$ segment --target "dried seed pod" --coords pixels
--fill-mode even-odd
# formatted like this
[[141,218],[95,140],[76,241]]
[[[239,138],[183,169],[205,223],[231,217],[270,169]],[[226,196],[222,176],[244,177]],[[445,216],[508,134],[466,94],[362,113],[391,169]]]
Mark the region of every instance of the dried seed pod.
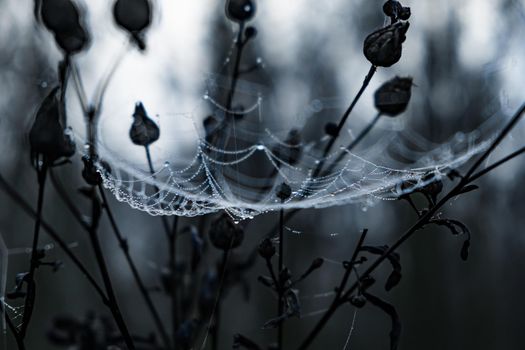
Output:
[[147,113],[142,103],[140,102],[136,104],[135,109],[133,116],[134,120],[130,129],[129,135],[133,143],[137,145],[144,146],[148,146],[158,140],[160,135],[160,130],[156,123],[148,117]]
[[43,0],[41,4],[40,11],[42,21],[48,30],[52,32],[59,47],[67,54],[74,54],[84,49],[89,41],[89,35],[81,23],[80,12],[77,6],[70,0]]
[[387,116],[394,117],[405,111],[411,98],[412,78],[410,77],[395,77],[382,85],[374,94],[374,101],[376,109],[382,114]]
[[301,135],[298,129],[292,129],[288,134],[283,144],[278,144],[272,148],[272,153],[278,158],[286,162],[291,165],[296,164],[300,159],[303,150],[301,142]]
[[364,46],[363,51],[365,56],[374,66],[389,67],[393,65],[399,61],[402,54],[402,44],[406,39],[406,33],[409,27],[409,22],[398,22],[378,30],[368,35],[364,42]]
[[402,7],[399,13],[399,19],[405,21],[409,19],[411,15],[411,11],[410,7]]
[[273,257],[276,253],[276,249],[274,245],[270,239],[269,238],[265,238],[259,245],[258,247],[258,251],[259,255],[265,259],[269,259]]
[[247,27],[244,33],[245,39],[246,40],[248,40],[253,38],[258,35],[256,34],[258,33],[256,28],[252,26],[248,26],[250,27]]
[[99,161],[100,168],[96,168],[95,164],[91,158],[87,156],[83,156],[82,159],[84,166],[82,172],[82,176],[85,181],[90,185],[96,186],[102,183],[102,177],[100,171],[106,174],[111,173],[111,169],[108,163],[104,161]]
[[290,186],[285,183],[282,183],[282,184],[278,186],[276,191],[276,195],[281,201],[285,201],[286,199],[290,198],[292,194],[292,190]]
[[34,122],[29,133],[29,137],[31,152],[31,158],[34,165],[39,157],[43,157],[44,162],[50,165],[60,158],[70,158],[75,152],[75,144],[69,132],[64,127],[61,122],[59,97],[60,91],[59,87],[55,87],[47,96],[41,104],[39,108]]
[[219,249],[224,251],[239,247],[244,239],[244,230],[240,226],[235,224],[229,216],[225,214],[223,214],[212,223],[209,233],[210,240],[215,247]]
[[383,11],[385,15],[389,17],[394,19],[394,23],[397,18],[403,7],[398,1],[393,0],[389,0],[384,3],[383,7]]
[[118,25],[129,33],[134,41],[141,50],[145,50],[145,45],[143,37],[144,35],[144,31],[151,25],[151,4],[149,0],[117,0],[114,5],[113,10],[114,19]]
[[248,21],[254,17],[256,10],[256,6],[255,1],[251,0],[228,0],[226,4],[226,14],[229,19],[236,22],[243,22]]

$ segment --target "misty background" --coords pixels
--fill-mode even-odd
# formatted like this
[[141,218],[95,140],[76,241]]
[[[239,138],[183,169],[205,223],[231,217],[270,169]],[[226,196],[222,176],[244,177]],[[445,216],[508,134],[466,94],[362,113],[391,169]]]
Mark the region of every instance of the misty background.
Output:
[[[525,165],[520,157],[477,182],[481,189],[450,202],[441,215],[462,220],[473,232],[471,255],[466,263],[459,258],[461,241],[442,228],[427,227],[400,249],[404,280],[391,292],[378,294],[396,306],[404,326],[399,349],[522,349],[525,345],[524,252]],[[376,88],[394,75],[412,75],[415,85],[409,107],[399,121],[387,121],[379,128],[408,130],[432,143],[445,143],[459,132],[470,132],[489,119],[499,126],[525,99],[523,79],[525,75],[525,2],[516,0],[467,0],[463,1],[404,1],[403,5],[411,7],[412,15],[401,61],[391,68],[379,70],[361,99],[348,126],[359,130],[374,114],[372,95]],[[134,102],[143,100],[167,137],[154,147],[158,165],[174,154],[185,155],[195,139],[189,130],[206,115],[180,116],[191,111],[202,97],[206,76],[222,72],[236,34],[234,26],[225,18],[222,0],[179,1],[155,0],[154,25],[147,35],[148,50],[144,55],[130,49],[109,87],[101,122],[101,142],[115,154],[120,154],[131,162],[144,155],[127,140]],[[245,61],[261,59],[265,67],[252,78],[271,89],[272,114],[267,121],[284,129],[307,123],[310,132],[321,132],[326,122],[338,120],[345,107],[344,102],[339,113],[300,120],[300,112],[315,99],[333,97],[350,102],[370,68],[361,51],[364,37],[387,22],[381,11],[382,1],[346,0],[295,0],[291,1],[261,0],[253,23],[259,33],[247,49]],[[0,171],[30,203],[36,203],[36,175],[30,164],[27,134],[40,102],[56,82],[56,68],[60,55],[50,34],[34,22],[32,0],[0,0],[0,72],[2,91],[0,98]],[[406,203],[387,201],[369,207],[364,204],[305,210],[286,225],[286,266],[299,275],[316,256],[327,258],[324,266],[300,287],[303,317],[286,322],[285,348],[295,348],[329,305],[331,298],[308,297],[332,291],[339,282],[344,270],[338,262],[349,259],[361,228],[369,228],[369,245],[390,244],[417,219]],[[95,292],[57,247],[48,256],[63,260],[66,266],[55,274],[48,269],[39,269],[36,307],[26,344],[28,349],[56,349],[45,338],[55,316],[67,314],[82,319],[89,311],[107,313]],[[263,344],[272,342],[276,331],[260,329],[274,314],[275,300],[268,290],[257,284],[257,276],[266,273],[262,260],[247,275],[252,295],[246,301],[241,288],[229,289],[222,307],[221,348],[230,349],[234,333],[241,333]],[[159,274],[168,258],[160,220],[111,199],[111,205],[147,285],[159,286]],[[77,57],[89,93],[121,50],[127,37],[112,24],[111,4],[102,0],[80,2],[87,14],[85,19],[93,38],[90,49]],[[113,234],[103,217],[100,234],[123,314],[132,332],[146,334],[154,328]],[[9,251],[7,289],[13,288],[15,274],[27,270],[30,256],[23,249],[31,246],[33,222],[4,193],[0,193],[0,232]],[[88,238],[68,212],[50,185],[46,192],[44,216],[68,242],[76,244],[74,250],[91,271],[98,272]],[[372,307],[358,311],[349,349],[387,349],[390,319]],[[350,304],[339,311],[311,348],[342,349],[351,326],[354,309]],[[248,255],[278,219],[278,213],[267,213],[245,223],[245,243],[234,252],[240,258]],[[73,196],[83,184],[79,152],[72,163],[55,171]],[[522,121],[491,159],[524,145],[525,125]],[[82,116],[71,91],[67,108],[71,125],[82,141]],[[168,300],[161,292],[154,298],[165,319],[169,321]],[[190,255],[182,239],[179,248],[180,258]],[[197,223],[198,219],[182,218],[181,227]],[[7,350],[16,347],[7,333]],[[44,232],[41,244],[52,243]],[[78,202],[87,213],[88,203]],[[212,250],[211,262],[220,255]],[[386,266],[378,275],[389,273]]]

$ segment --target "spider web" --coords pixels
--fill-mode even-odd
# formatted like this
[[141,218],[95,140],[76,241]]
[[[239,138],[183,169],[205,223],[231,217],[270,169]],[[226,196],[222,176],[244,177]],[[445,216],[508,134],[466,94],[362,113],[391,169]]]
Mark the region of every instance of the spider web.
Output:
[[[229,109],[222,103],[231,85],[230,78],[211,74],[204,79],[205,91],[200,97],[194,110],[188,113],[166,113],[159,116],[165,123],[161,128],[161,140],[152,146],[153,174],[149,170],[139,147],[131,144],[111,146],[117,131],[105,123],[112,118],[103,116],[99,128],[99,142],[97,146],[102,160],[110,166],[110,171],[101,161],[97,164],[104,186],[110,190],[118,200],[153,215],[195,216],[225,210],[237,220],[251,218],[262,213],[281,209],[318,208],[355,203],[363,203],[368,206],[380,200],[394,200],[399,194],[399,185],[408,179],[417,186],[425,185],[423,178],[431,173],[440,178],[450,169],[457,168],[487,148],[495,128],[495,116],[473,131],[457,134],[442,144],[432,143],[409,129],[401,122],[384,118],[383,127],[366,138],[362,145],[350,153],[344,148],[360,129],[346,131],[338,145],[324,158],[321,151],[329,138],[319,130],[320,116],[340,114],[345,102],[337,98],[316,99],[295,116],[286,118],[279,115],[272,106],[272,98],[266,86],[243,80],[236,84],[234,108]],[[292,188],[291,196],[283,201],[277,197],[277,189],[284,182]],[[317,128],[316,137],[298,139],[296,135],[301,135],[309,126],[310,131]],[[320,163],[326,164],[318,176],[313,176]],[[127,130],[123,129],[121,137],[126,137]]]

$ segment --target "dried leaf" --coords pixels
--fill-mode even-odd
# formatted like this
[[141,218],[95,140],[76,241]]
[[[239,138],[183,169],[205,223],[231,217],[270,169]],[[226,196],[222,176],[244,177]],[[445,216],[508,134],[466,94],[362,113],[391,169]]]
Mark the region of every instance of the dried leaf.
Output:
[[375,296],[365,292],[363,294],[370,303],[379,308],[383,311],[390,316],[392,322],[392,326],[390,334],[390,350],[396,350],[398,347],[399,340],[401,333],[401,322],[398,314],[395,307],[379,298]]

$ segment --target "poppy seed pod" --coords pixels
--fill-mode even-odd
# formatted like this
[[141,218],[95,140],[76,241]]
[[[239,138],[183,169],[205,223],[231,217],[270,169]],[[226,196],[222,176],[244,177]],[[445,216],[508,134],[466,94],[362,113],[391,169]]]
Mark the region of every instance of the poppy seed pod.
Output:
[[145,44],[143,38],[143,32],[148,28],[151,23],[151,5],[149,0],[117,0],[114,5],[113,10],[114,18],[118,26],[129,32],[134,41],[141,50],[145,50]]
[[226,14],[229,19],[236,22],[243,22],[248,21],[254,17],[256,10],[256,6],[255,1],[251,0],[228,0],[226,4]]
[[231,218],[227,214],[223,214],[212,223],[209,233],[210,240],[215,247],[221,250],[226,251],[240,246],[244,238],[244,232],[242,228],[234,223]]
[[160,130],[156,123],[151,120],[148,116],[143,104],[140,102],[136,104],[135,109],[133,116],[134,120],[130,129],[129,135],[133,143],[137,145],[144,146],[148,146],[159,139],[160,134]]
[[394,117],[405,111],[411,98],[412,78],[410,77],[395,77],[382,85],[374,94],[374,101],[376,109],[382,114],[387,116]]
[[41,4],[40,12],[42,20],[47,29],[53,33],[56,41],[60,48],[67,54],[74,54],[84,49],[89,41],[89,36],[87,32],[84,28],[81,22],[79,8],[70,0],[43,0]]
[[409,22],[398,22],[378,30],[368,35],[364,42],[363,52],[365,56],[374,66],[389,67],[395,64],[400,60],[402,53],[402,44],[406,39],[406,33],[409,27]]
[[32,161],[35,162],[39,156],[43,157],[45,162],[50,165],[57,160],[64,157],[67,158],[72,156],[75,152],[75,144],[71,137],[62,124],[60,116],[60,106],[59,97],[60,91],[59,87],[55,87],[47,96],[41,104],[37,112],[35,120],[29,133],[29,137]]

